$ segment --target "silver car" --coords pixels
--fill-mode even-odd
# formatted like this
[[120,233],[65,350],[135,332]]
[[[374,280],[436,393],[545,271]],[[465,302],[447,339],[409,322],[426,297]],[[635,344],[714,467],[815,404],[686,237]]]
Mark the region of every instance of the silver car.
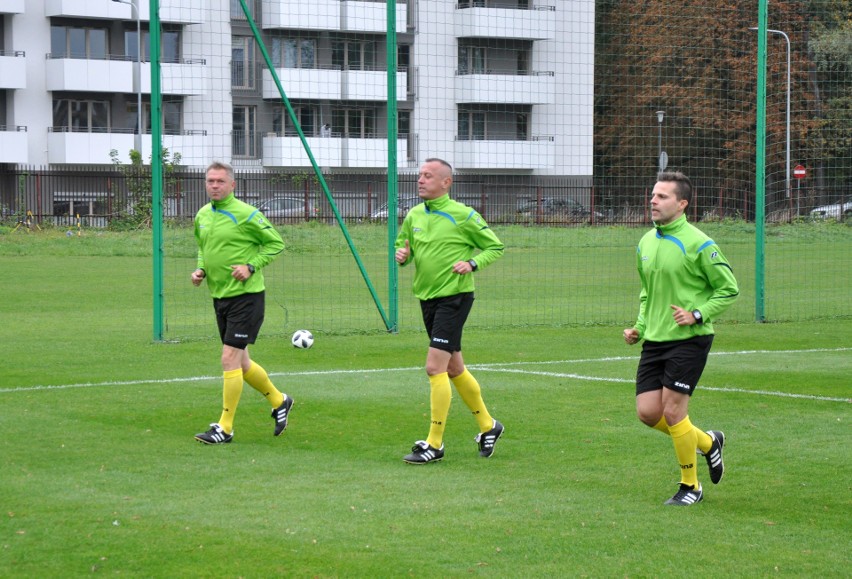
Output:
[[810,215],[814,219],[824,219],[847,220],[852,219],[852,195],[843,201],[834,204],[817,207],[811,211]]
[[259,204],[257,207],[268,219],[279,218],[313,218],[317,216],[317,210],[311,201],[296,197],[274,197]]

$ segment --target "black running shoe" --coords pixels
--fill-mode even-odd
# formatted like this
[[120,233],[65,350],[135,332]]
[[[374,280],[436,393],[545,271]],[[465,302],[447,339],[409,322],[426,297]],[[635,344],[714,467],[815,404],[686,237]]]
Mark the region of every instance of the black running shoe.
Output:
[[233,438],[233,432],[228,435],[218,423],[211,423],[211,428],[207,432],[196,434],[195,439],[202,443],[210,445],[230,443]]
[[503,425],[498,421],[494,420],[492,429],[484,433],[478,434],[475,439],[479,446],[479,453],[481,457],[488,458],[494,453],[495,444],[502,435],[504,431]]
[[425,441],[417,441],[413,447],[411,453],[403,457],[404,461],[410,464],[423,464],[440,461],[444,458],[444,445],[437,449],[431,446]]
[[722,478],[724,474],[723,449],[725,441],[725,436],[723,432],[711,430],[706,432],[713,440],[710,450],[705,454],[699,450],[699,454],[704,454],[709,468],[710,479],[713,484],[717,484]]
[[288,421],[289,412],[294,403],[293,399],[289,396],[286,397],[280,406],[272,410],[271,416],[275,419],[275,423],[274,436],[278,436],[286,429]]
[[700,483],[697,489],[690,485],[680,483],[680,487],[677,493],[671,498],[664,503],[665,505],[682,506],[689,506],[702,501],[703,497],[703,493]]

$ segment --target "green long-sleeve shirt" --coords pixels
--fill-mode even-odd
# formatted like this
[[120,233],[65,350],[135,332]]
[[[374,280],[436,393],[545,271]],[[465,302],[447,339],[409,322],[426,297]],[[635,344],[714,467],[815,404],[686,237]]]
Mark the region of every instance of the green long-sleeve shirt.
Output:
[[[503,255],[504,246],[479,213],[467,206],[450,198],[448,194],[435,199],[416,205],[406,215],[395,242],[395,248],[405,247],[405,240],[409,241],[411,255],[404,265],[414,262],[416,270],[413,281],[413,292],[420,301],[474,291],[474,276],[470,274],[462,275],[453,273],[452,269],[455,263],[475,259],[478,268],[485,268]],[[473,255],[478,248],[480,253]]]
[[[652,341],[671,341],[689,338],[693,336],[714,334],[712,321],[734,303],[739,295],[738,286],[731,267],[715,242],[700,230],[686,221],[686,215],[682,216],[670,223],[656,228],[643,235],[637,249],[637,265],[641,281],[640,304],[639,314],[634,328],[638,330],[641,338]],[[676,305],[689,311],[699,310],[704,320],[702,324],[679,326],[674,320],[671,305]]]
[[[279,233],[266,219],[258,209],[236,198],[233,193],[221,201],[212,201],[201,208],[195,216],[194,231],[198,246],[197,267],[205,271],[207,284],[212,297],[221,298],[264,291],[265,287],[262,269],[284,250],[284,243]],[[245,281],[234,280],[230,265],[249,265],[254,266],[256,272]]]

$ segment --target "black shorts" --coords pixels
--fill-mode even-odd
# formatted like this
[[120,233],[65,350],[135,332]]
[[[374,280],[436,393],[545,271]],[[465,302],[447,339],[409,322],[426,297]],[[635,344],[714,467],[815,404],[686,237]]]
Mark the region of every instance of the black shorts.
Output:
[[451,353],[461,351],[461,341],[463,328],[474,302],[474,295],[471,291],[450,296],[436,298],[420,302],[423,319],[427,332],[430,337],[430,347],[449,352]]
[[228,298],[214,298],[213,302],[221,341],[226,345],[243,350],[250,344],[254,344],[264,319],[265,303],[265,292],[250,293]]
[[683,393],[691,396],[705,367],[713,340],[713,335],[704,335],[682,340],[666,342],[644,341],[636,379],[636,394],[667,388],[674,391]]

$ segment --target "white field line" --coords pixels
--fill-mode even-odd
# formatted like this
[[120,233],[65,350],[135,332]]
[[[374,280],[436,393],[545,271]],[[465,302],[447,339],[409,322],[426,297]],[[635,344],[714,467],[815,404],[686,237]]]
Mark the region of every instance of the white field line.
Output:
[[[505,373],[514,373],[559,378],[569,378],[578,380],[617,383],[633,383],[634,379],[618,378],[610,378],[572,373],[548,372],[510,368],[516,366],[568,364],[637,360],[637,356],[621,356],[584,359],[484,364],[471,364],[470,368],[485,371]],[[48,390],[152,384],[164,384],[221,380],[221,375],[178,378],[143,380],[110,381],[52,385],[40,385],[24,387],[0,388],[0,394]],[[727,392],[833,402],[852,402],[852,398],[842,398],[800,394],[776,391],[750,390],[737,388],[705,386],[701,385],[701,390],[708,391]],[[374,369],[310,371],[296,372],[271,372],[269,376],[312,376],[423,371],[422,366]],[[731,352],[711,352],[711,356],[750,355],[759,354],[802,354],[822,352],[844,352],[852,349],[852,348],[830,348],[794,350],[751,350]]]

